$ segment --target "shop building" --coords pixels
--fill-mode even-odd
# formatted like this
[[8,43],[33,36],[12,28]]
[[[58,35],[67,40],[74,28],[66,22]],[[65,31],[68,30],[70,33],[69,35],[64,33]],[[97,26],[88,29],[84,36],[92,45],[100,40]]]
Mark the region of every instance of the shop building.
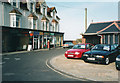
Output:
[[40,2],[35,2],[35,0],[22,0],[22,2],[17,2],[17,0],[14,0],[14,3],[13,0],[8,0],[8,2],[4,2],[0,1],[0,12],[0,28],[2,31],[2,46],[3,52],[15,51],[22,50],[30,50],[47,48],[48,46],[48,42],[50,42],[50,47],[58,47],[63,45],[64,33],[58,31],[60,30],[59,23],[60,19],[57,15],[57,11],[55,7],[48,7],[45,1],[44,0],[38,1]]

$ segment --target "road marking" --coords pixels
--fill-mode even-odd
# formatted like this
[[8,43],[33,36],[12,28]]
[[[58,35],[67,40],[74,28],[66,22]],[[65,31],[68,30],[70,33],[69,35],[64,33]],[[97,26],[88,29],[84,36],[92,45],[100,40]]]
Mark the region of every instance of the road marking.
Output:
[[5,73],[4,75],[8,76],[15,75],[15,73]]
[[13,58],[16,60],[21,60],[21,58]]
[[5,58],[3,59],[9,60],[11,58]]
[[59,73],[59,74],[67,77],[70,78],[76,79],[82,81],[86,81],[81,79],[83,78],[79,79],[81,78],[77,78],[70,76],[66,75],[54,69],[48,65],[48,60],[47,58],[46,63],[47,67],[54,71],[55,72]]
[[0,66],[1,65],[5,63],[7,62],[0,62]]

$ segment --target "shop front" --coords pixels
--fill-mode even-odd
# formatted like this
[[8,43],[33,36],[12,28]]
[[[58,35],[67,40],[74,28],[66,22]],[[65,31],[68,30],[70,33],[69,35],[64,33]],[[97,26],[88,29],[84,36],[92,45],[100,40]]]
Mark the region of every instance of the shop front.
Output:
[[2,52],[7,52],[18,51],[27,50],[27,47],[29,43],[29,30],[16,28],[7,27],[0,27],[1,28],[2,28]]

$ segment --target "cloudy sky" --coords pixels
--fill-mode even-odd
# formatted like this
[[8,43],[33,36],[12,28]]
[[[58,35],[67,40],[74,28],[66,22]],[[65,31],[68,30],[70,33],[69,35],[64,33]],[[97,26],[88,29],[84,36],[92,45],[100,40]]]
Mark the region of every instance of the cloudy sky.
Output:
[[95,2],[95,0],[84,0],[84,3],[83,0],[65,0],[67,1],[63,0],[46,0],[48,6],[51,7],[55,6],[57,10],[58,14],[59,17],[61,18],[60,23],[60,31],[65,33],[64,35],[64,39],[67,40],[75,40],[81,38],[80,33],[84,33],[85,32],[84,27],[85,27],[84,24],[85,8],[87,8],[88,16],[88,23],[87,25],[89,26],[93,19],[93,22],[98,22],[109,21],[118,20],[118,1],[120,0],[111,0],[107,1],[109,0],[104,0],[104,3],[103,0],[100,0],[100,2]]

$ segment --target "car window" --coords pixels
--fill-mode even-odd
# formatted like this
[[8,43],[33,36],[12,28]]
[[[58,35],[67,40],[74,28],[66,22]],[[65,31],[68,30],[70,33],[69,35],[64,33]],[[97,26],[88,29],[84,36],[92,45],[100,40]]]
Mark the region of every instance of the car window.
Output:
[[75,49],[85,49],[85,45],[83,44],[79,45],[76,45],[72,48]]
[[67,42],[64,44],[74,44],[71,42]]
[[87,44],[86,47],[86,49],[91,49],[93,46],[91,44]]
[[111,45],[111,50],[114,50],[115,48],[115,46],[113,45]]
[[118,46],[118,44],[114,44],[114,47],[117,48]]
[[108,45],[103,45],[99,44],[101,45],[96,45],[91,49],[94,50],[100,50],[109,51],[110,50],[110,46]]

